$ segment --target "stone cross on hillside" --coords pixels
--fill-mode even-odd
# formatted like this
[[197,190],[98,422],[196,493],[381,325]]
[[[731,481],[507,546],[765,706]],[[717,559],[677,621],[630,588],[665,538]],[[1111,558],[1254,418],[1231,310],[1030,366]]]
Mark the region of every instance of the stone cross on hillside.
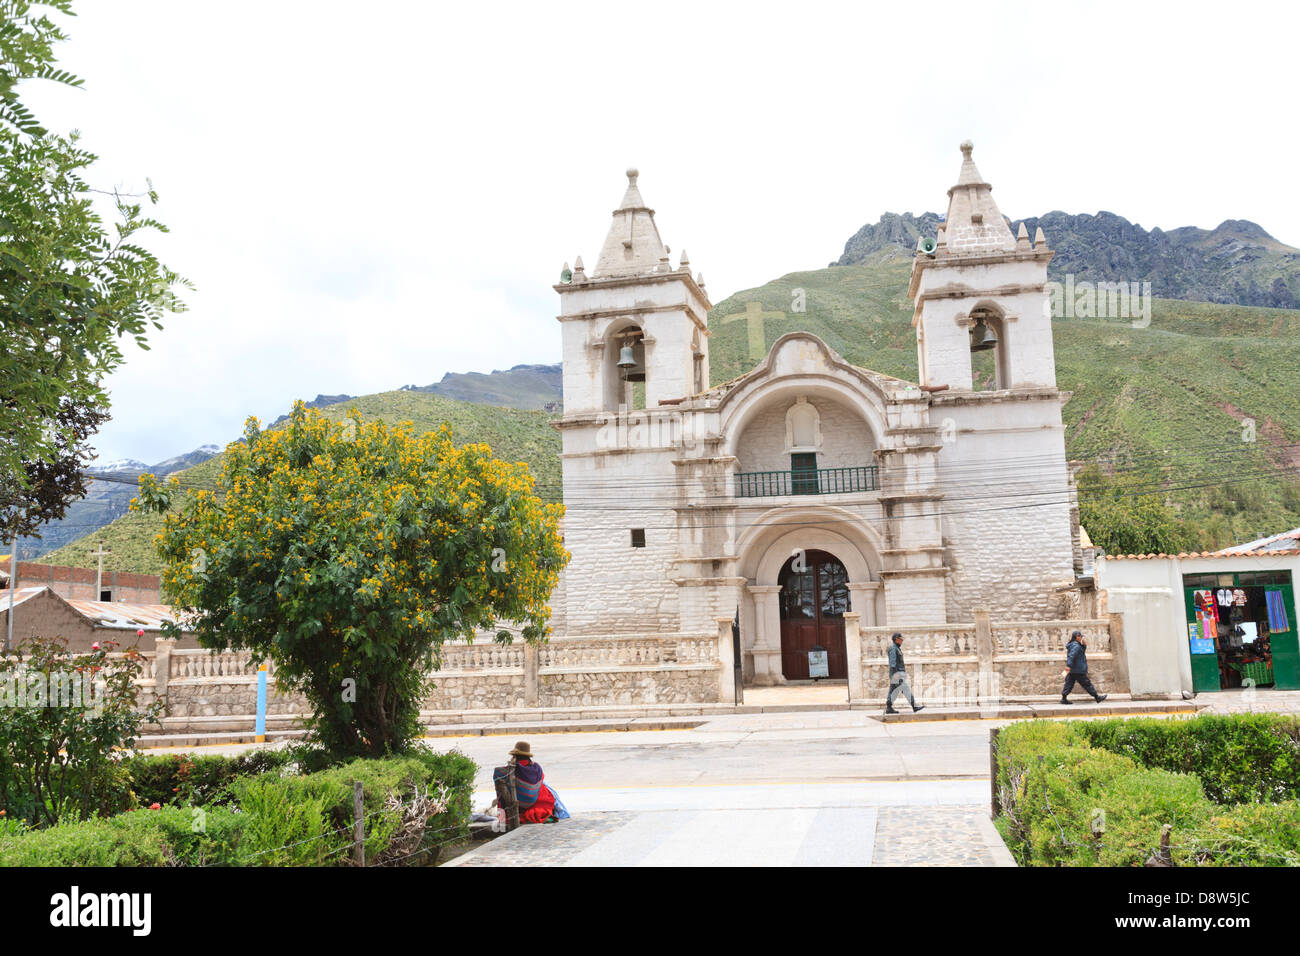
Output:
[[776,320],[786,318],[786,312],[763,312],[761,303],[753,301],[746,303],[746,312],[733,314],[722,319],[723,325],[743,319],[747,322],[749,359],[756,361],[762,360],[767,354],[764,325],[766,319]]

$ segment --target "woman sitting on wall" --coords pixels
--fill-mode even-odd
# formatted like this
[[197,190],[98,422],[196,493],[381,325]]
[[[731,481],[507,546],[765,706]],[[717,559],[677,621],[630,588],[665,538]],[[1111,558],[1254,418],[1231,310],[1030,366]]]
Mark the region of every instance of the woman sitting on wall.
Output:
[[513,771],[520,823],[541,823],[568,818],[569,814],[553,789],[544,782],[544,774],[540,765],[533,760],[528,742],[520,741],[510,752],[509,766],[494,769],[494,781]]

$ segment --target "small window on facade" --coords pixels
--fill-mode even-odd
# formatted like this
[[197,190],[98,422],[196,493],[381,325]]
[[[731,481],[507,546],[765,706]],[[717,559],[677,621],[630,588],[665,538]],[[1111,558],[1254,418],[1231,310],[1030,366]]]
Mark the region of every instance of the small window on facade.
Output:
[[101,602],[112,602],[112,591],[108,589],[104,589],[100,591],[98,600]]
[[642,548],[646,546],[645,529],[631,529],[631,546],[634,548]]

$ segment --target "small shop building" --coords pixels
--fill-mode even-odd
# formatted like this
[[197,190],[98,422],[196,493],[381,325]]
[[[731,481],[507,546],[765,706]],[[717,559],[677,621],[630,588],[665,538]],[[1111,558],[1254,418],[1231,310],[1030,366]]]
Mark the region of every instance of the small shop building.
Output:
[[1215,552],[1105,556],[1097,559],[1096,582],[1110,612],[1123,615],[1132,694],[1136,697],[1246,690],[1300,690],[1300,657],[1294,584],[1300,571],[1300,528]]

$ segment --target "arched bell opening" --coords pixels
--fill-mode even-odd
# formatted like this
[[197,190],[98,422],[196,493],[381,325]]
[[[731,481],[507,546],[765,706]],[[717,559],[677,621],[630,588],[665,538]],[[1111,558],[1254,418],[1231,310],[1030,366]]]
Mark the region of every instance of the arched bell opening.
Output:
[[1010,372],[1008,364],[1007,324],[999,311],[991,307],[980,307],[970,312],[969,337],[970,341],[972,388],[976,391],[1008,389],[1010,381]]
[[605,408],[609,411],[617,411],[621,405],[630,409],[646,409],[647,360],[645,336],[643,331],[638,325],[627,325],[611,331],[606,341],[605,353],[607,366],[605,370]]

